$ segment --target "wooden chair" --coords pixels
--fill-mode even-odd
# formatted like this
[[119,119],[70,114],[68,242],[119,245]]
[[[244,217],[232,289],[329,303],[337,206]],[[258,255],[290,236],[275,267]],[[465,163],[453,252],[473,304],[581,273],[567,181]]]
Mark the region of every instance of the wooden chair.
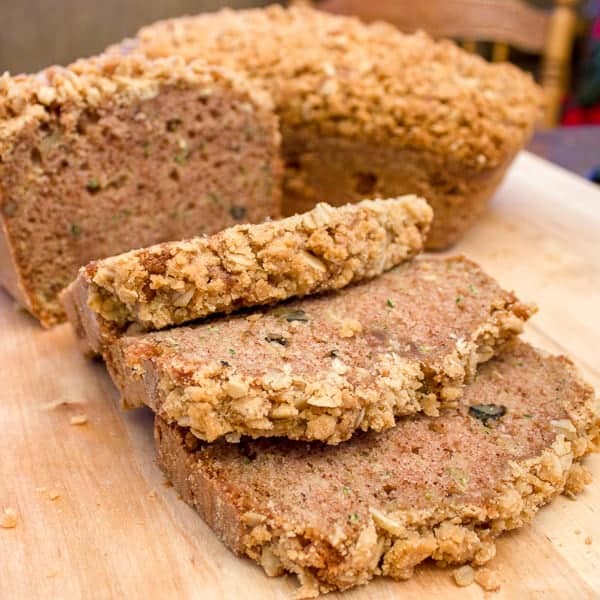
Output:
[[527,4],[522,0],[424,0],[416,3],[411,0],[323,0],[312,4],[322,10],[339,14],[355,15],[366,21],[383,20],[394,24],[403,31],[411,32],[421,28],[435,37],[447,37],[462,40],[462,46],[474,52],[478,41],[492,42],[492,61],[507,61],[510,45],[527,52],[542,55],[540,82],[547,95],[547,107],[543,124],[549,127],[556,125],[560,114],[561,103],[568,86],[572,46],[577,19],[575,9],[578,0],[555,0],[553,10],[543,10]]

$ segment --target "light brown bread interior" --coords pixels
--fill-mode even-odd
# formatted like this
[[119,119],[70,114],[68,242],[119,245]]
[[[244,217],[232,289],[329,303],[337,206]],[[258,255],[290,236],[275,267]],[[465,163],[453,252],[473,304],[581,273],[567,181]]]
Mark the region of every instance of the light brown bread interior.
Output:
[[[238,222],[257,222],[279,214],[280,181],[279,138],[276,120],[270,110],[218,71],[199,66],[189,68],[177,60],[154,64],[115,58],[98,62],[81,63],[70,70],[56,68],[41,75],[4,80],[5,90],[3,109],[10,118],[1,125],[7,132],[0,147],[0,216],[4,233],[1,283],[47,326],[65,318],[57,294],[76,277],[78,268],[91,260],[158,242],[214,232]],[[21,93],[21,113],[10,107],[10,97]]]

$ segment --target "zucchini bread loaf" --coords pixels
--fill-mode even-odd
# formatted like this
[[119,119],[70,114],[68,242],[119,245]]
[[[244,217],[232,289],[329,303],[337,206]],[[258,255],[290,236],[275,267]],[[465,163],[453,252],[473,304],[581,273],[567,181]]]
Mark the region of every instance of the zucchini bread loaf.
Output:
[[126,406],[148,405],[165,420],[187,427],[202,440],[212,441],[223,436],[234,442],[242,435],[257,437],[276,436],[338,444],[359,430],[382,430],[394,426],[396,417],[420,411],[437,415],[439,404],[451,404],[460,397],[465,382],[472,378],[479,363],[487,361],[520,332],[532,309],[504,290],[472,262],[460,257],[441,260],[414,260],[371,280],[342,290],[188,326],[123,337],[107,348],[105,359]]
[[238,70],[272,94],[281,123],[283,153],[285,162],[283,205],[284,214],[306,211],[322,198],[337,205],[373,196],[392,197],[410,192],[422,196],[433,206],[435,216],[428,243],[430,249],[442,249],[455,242],[479,216],[517,151],[526,143],[539,111],[541,92],[528,75],[507,64],[490,64],[447,41],[435,42],[422,33],[406,36],[390,25],[380,23],[365,25],[356,19],[331,15],[303,7],[284,8],[273,6],[266,9],[221,12],[160,22],[140,30],[135,40],[127,41],[112,50],[123,53],[141,53],[151,57],[179,55],[191,61],[197,57]]
[[255,225],[238,225],[211,236],[161,244],[93,262],[81,269],[77,278],[64,292],[63,299],[67,313],[86,351],[100,353],[104,346],[133,327],[139,331],[161,329],[217,313],[228,313],[237,309],[340,288],[354,282],[373,277],[413,257],[421,251],[432,217],[432,210],[424,200],[413,195],[394,199],[366,201],[337,208],[321,203],[308,213]]
[[58,292],[75,278],[79,267],[94,259],[159,242],[213,232],[239,222],[257,222],[280,214],[280,134],[269,96],[255,91],[235,76],[197,62],[187,64],[179,57],[152,62],[142,58],[114,56],[80,61],[68,68],[53,67],[35,76],[0,77],[0,283],[46,326],[65,319]]
[[518,343],[484,365],[456,408],[446,410],[437,418],[422,416],[405,418],[394,428],[379,434],[361,434],[336,447],[271,439],[245,440],[238,444],[219,442],[204,445],[188,430],[155,418],[155,438],[160,465],[182,498],[194,507],[228,547],[257,561],[271,577],[287,572],[297,575],[303,587],[297,597],[313,597],[320,593],[366,583],[376,574],[407,580],[416,565],[429,558],[441,564],[486,563],[495,555],[495,538],[504,531],[517,528],[531,521],[538,509],[562,491],[571,496],[581,491],[590,478],[581,460],[598,442],[598,413],[592,389],[580,380],[571,363],[562,357],[543,357],[526,344]]

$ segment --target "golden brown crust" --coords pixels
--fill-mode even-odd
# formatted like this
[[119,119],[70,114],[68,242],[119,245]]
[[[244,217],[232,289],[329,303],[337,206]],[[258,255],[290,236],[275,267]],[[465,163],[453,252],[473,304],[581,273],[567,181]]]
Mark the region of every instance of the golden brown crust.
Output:
[[136,39],[111,50],[121,52],[142,52],[151,57],[178,55],[191,59],[201,56],[211,63],[222,64],[240,71],[272,93],[280,119],[288,128],[314,132],[319,135],[365,140],[375,143],[432,151],[476,170],[486,170],[500,165],[523,145],[533,126],[541,101],[541,93],[530,77],[509,64],[490,64],[447,41],[433,42],[424,32],[406,36],[390,25],[379,23],[366,25],[354,18],[335,16],[303,7],[284,8],[273,6],[266,9],[221,12],[164,21],[141,29]]
[[48,120],[48,110],[64,107],[70,110],[75,106],[96,107],[116,98],[151,98],[157,94],[161,86],[181,86],[196,87],[207,86],[207,92],[213,86],[225,87],[243,95],[254,108],[270,113],[273,109],[270,97],[247,83],[239,76],[199,60],[194,60],[186,64],[180,57],[174,56],[158,60],[147,60],[142,55],[130,56],[101,55],[87,59],[82,59],[67,67],[52,66],[34,75],[19,75],[11,77],[6,71],[0,78],[0,158],[9,151],[14,140],[13,136],[30,120],[44,122]]
[[[414,567],[429,557],[439,564],[484,564],[495,555],[495,537],[531,521],[538,509],[561,492],[573,493],[571,480],[589,481],[580,460],[598,444],[598,405],[591,388],[580,380],[571,363],[562,357],[544,357],[525,344],[516,342],[504,354],[483,365],[477,379],[468,387],[457,409],[448,409],[438,418],[421,417],[403,419],[396,428],[380,434],[364,435],[335,447],[276,440],[244,441],[239,444],[202,444],[187,431],[155,418],[155,436],[160,465],[184,500],[196,508],[216,533],[233,551],[254,558],[271,577],[287,571],[297,575],[302,585],[301,598],[363,584],[378,574],[404,580],[412,575]],[[482,405],[495,409],[495,417],[483,418]]]
[[322,296],[309,297],[272,308],[164,331],[124,337],[108,348],[107,363],[127,406],[146,404],[167,420],[190,428],[199,438],[211,441],[223,436],[236,440],[242,434],[256,437],[281,435],[293,439],[320,440],[334,445],[348,438],[357,430],[382,430],[393,426],[396,417],[420,411],[436,415],[440,404],[451,404],[461,396],[463,384],[473,376],[479,363],[489,360],[506,342],[520,332],[533,310],[505,291],[473,263],[460,257],[446,260],[420,260],[409,262],[373,280]]
[[368,201],[335,209],[324,203],[302,215],[256,225],[238,225],[212,236],[161,244],[95,262],[81,269],[78,278],[64,293],[63,302],[71,305],[67,311],[82,325],[76,328],[84,335],[91,349],[96,352],[133,324],[141,330],[156,330],[210,315],[340,288],[354,282],[373,277],[413,257],[422,250],[433,212],[425,201],[413,195],[394,199]]

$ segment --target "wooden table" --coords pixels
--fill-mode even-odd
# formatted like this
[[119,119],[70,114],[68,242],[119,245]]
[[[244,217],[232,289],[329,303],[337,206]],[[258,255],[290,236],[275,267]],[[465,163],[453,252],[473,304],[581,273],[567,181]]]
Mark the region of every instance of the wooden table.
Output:
[[[116,393],[101,364],[88,362],[79,355],[68,325],[44,332],[26,315],[16,310],[7,296],[0,295],[1,367],[0,410],[0,507],[13,506],[19,514],[16,529],[0,529],[0,599],[86,598],[91,599],[216,598],[290,598],[295,586],[290,578],[268,579],[254,563],[234,557],[164,481],[155,463],[151,434],[151,415],[143,409],[123,414],[116,406]],[[567,353],[574,358],[590,381],[599,389],[600,286],[600,192],[595,186],[524,152],[517,161],[483,221],[456,249],[473,257],[506,286],[514,288],[523,299],[536,299],[541,310],[527,329],[527,337],[550,351]],[[494,598],[547,598],[574,599],[600,598],[600,455],[587,461],[597,479],[576,502],[561,498],[542,510],[533,525],[507,536],[498,543],[498,555],[490,565],[501,571],[502,589]],[[407,600],[431,597],[465,599],[486,597],[478,585],[457,589],[447,571],[426,565],[411,581],[399,583],[383,579],[343,595],[344,600],[401,598]],[[84,412],[89,418],[87,426],[69,425],[70,417]],[[591,546],[583,541],[591,535]]]

